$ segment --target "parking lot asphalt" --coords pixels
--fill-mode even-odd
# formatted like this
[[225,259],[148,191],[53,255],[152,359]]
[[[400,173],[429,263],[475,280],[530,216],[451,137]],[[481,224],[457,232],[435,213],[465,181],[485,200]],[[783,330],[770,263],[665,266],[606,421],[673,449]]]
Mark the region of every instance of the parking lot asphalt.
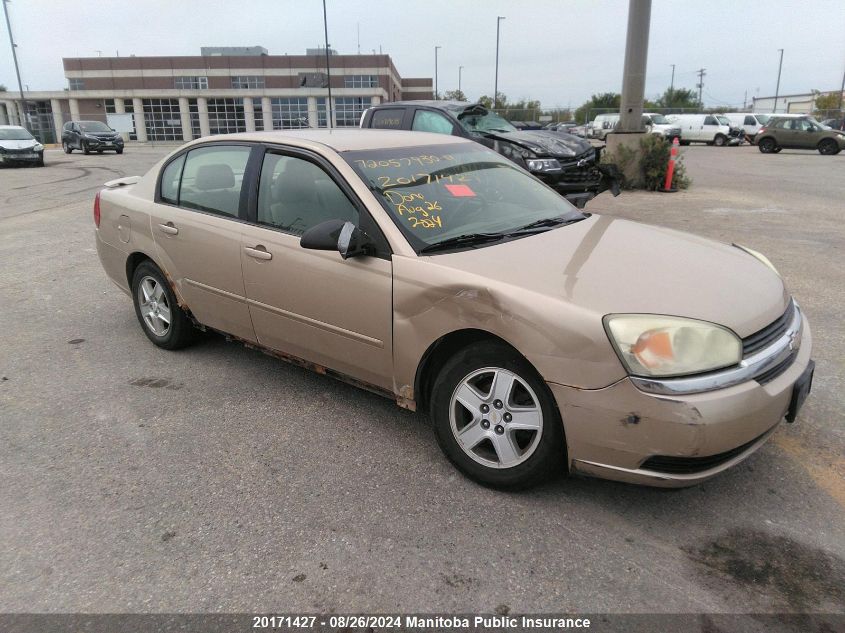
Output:
[[47,167],[0,170],[0,611],[171,612],[351,612],[839,612],[845,609],[845,331],[845,233],[842,198],[845,155],[827,157],[806,151],[763,155],[754,148],[688,147],[682,153],[694,186],[687,192],[602,194],[587,209],[684,230],[763,251],[779,269],[813,325],[817,369],[812,393],[795,425],[782,424],[768,444],[740,466],[703,485],[674,492],[582,478],[561,479],[529,492],[502,493],[480,487],[459,475],[440,453],[426,419],[377,396],[210,336],[183,352],[164,352],[148,342],[137,323],[130,300],[106,279],[95,253],[91,207],[94,193],[105,180],[144,172],[170,148],[129,146],[123,156],[46,153]]

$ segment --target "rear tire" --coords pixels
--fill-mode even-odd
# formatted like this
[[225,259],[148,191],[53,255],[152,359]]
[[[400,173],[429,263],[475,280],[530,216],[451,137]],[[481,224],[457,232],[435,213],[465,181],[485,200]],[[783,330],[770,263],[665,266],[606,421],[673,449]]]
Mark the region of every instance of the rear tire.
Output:
[[163,272],[152,262],[148,260],[141,263],[133,274],[131,288],[136,315],[146,336],[157,346],[169,350],[175,350],[184,347],[194,341],[196,332],[191,321],[183,310],[179,306],[175,295]]
[[771,137],[767,137],[762,139],[758,143],[758,148],[761,153],[775,153],[780,150],[777,146],[776,141]]
[[838,144],[835,140],[831,139],[823,139],[819,143],[817,148],[820,154],[825,155],[835,155],[839,153],[840,149]]
[[463,348],[444,364],[434,384],[431,401],[430,414],[438,443],[449,460],[464,474],[482,485],[503,489],[520,489],[535,485],[567,470],[566,446],[563,427],[554,399],[546,384],[529,362],[508,346],[500,342],[484,341]]

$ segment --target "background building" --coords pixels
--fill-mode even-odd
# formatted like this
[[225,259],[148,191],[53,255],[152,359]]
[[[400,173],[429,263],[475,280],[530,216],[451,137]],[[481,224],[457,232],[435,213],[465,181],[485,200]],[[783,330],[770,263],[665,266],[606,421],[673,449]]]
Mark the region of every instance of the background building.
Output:
[[839,91],[825,91],[827,92],[783,95],[778,95],[776,102],[774,96],[766,97],[755,97],[753,100],[752,111],[762,113],[788,113],[809,114],[816,110],[815,102],[819,95],[835,94],[839,95]]
[[[64,123],[73,120],[109,120],[109,115],[132,114],[126,140],[151,141],[186,141],[213,134],[309,127],[327,127],[328,78],[324,48],[315,55],[268,55],[265,48],[257,47],[203,47],[201,56],[63,58],[67,89],[59,91],[24,92],[27,112],[24,125],[44,143],[56,142]],[[386,101],[433,98],[432,78],[401,78],[389,55],[339,55],[332,51],[330,65],[333,127],[356,127],[364,108]],[[22,120],[17,93],[0,93],[0,123],[18,124]]]

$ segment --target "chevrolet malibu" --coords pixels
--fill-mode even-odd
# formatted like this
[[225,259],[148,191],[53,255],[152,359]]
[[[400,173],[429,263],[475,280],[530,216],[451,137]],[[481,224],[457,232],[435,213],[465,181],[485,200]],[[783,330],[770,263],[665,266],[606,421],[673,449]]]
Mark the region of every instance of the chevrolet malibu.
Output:
[[735,465],[761,447],[783,419],[792,422],[810,390],[813,368],[809,323],[770,262],[756,251],[665,229],[578,211],[551,189],[506,158],[470,140],[429,133],[359,130],[305,130],[231,135],[194,141],[167,156],[144,176],[115,179],[95,198],[94,215],[98,253],[108,276],[131,297],[142,330],[153,344],[172,351],[191,342],[197,329],[215,331],[280,358],[347,381],[395,400],[401,407],[428,412],[442,451],[463,473],[483,484],[503,488],[526,487],[562,471],[659,486],[684,486],[703,481]]

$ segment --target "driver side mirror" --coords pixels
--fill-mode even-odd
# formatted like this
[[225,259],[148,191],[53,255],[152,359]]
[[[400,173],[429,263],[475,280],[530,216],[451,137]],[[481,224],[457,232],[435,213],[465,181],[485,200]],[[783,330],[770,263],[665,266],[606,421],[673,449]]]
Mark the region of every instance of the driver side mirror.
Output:
[[302,248],[317,250],[337,250],[344,260],[352,257],[371,254],[372,250],[372,243],[367,235],[351,222],[338,219],[323,222],[312,227],[303,233],[300,242]]

